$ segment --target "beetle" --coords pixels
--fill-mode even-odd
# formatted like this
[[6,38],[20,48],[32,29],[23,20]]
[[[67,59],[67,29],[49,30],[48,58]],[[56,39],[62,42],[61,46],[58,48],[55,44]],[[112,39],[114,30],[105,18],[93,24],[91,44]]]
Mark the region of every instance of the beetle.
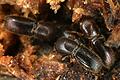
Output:
[[111,47],[106,47],[104,44],[104,36],[100,33],[100,29],[93,19],[93,18],[89,16],[85,16],[79,23],[80,30],[81,30],[84,36],[88,38],[90,44],[89,44],[96,53],[101,57],[102,61],[103,62],[105,67],[109,69],[114,63],[115,61],[115,52],[113,51]]
[[33,36],[33,37],[37,38],[42,41],[49,41],[54,40],[56,36],[55,36],[60,28],[61,26],[60,24],[56,24],[56,22],[52,22],[46,21],[47,22],[43,21],[39,21],[37,22],[36,20],[29,18],[19,16],[15,16],[9,15],[10,16],[6,16],[5,19],[5,27],[7,30],[12,32],[16,34],[23,35]]
[[55,44],[55,48],[57,52],[63,55],[69,55],[73,56],[78,63],[82,64],[84,68],[95,73],[97,73],[101,70],[103,65],[102,62],[101,58],[93,51],[87,48],[84,44],[80,43],[80,41],[78,42],[75,41],[77,40],[74,40],[71,38],[63,36],[64,37],[59,38],[56,42]]

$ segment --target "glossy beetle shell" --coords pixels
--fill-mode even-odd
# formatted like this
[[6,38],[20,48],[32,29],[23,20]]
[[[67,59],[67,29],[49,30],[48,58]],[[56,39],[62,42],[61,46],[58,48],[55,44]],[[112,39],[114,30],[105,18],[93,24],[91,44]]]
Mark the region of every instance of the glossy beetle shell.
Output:
[[101,69],[103,65],[102,66],[102,62],[100,58],[92,51],[91,51],[86,47],[82,45],[78,46],[78,44],[74,41],[67,38],[60,38],[56,43],[55,47],[57,51],[61,53],[62,54],[70,54],[74,56],[77,61],[83,65],[83,67],[84,67],[91,71],[95,73],[98,73]]
[[93,48],[101,58],[103,63],[104,63],[105,67],[109,68],[114,64],[115,60],[115,55],[116,55],[114,51],[113,52],[112,48],[104,46],[104,45],[100,40],[98,37],[97,39],[93,40],[92,41],[92,46]]
[[36,21],[32,19],[27,18],[18,16],[7,16],[5,19],[5,26],[7,29],[8,30],[15,33],[19,34],[28,35],[32,35],[31,31],[33,27],[37,26],[36,25]]
[[89,70],[95,73],[98,73],[101,69],[103,65],[102,66],[102,62],[99,56],[94,53],[94,52],[89,50],[87,47],[83,46],[79,46],[78,50],[76,50],[75,54],[74,52],[76,60]]
[[86,37],[91,38],[92,38],[99,35],[100,33],[99,32],[99,28],[98,27],[94,21],[91,17],[85,17],[84,20],[83,18],[81,22],[80,20],[80,28],[82,32]]
[[59,39],[58,39],[55,45],[56,50],[60,53],[64,55],[68,54],[72,54],[73,50],[79,45],[77,43],[69,39],[63,37]]
[[57,32],[57,28],[56,24],[51,22],[46,22],[40,21],[37,23],[37,27],[36,27],[31,31],[34,35],[36,37],[40,39],[41,40],[46,40],[50,41],[52,38],[52,41],[55,37]]
[[80,28],[85,36],[89,39],[89,44],[90,42],[89,46],[92,47],[93,50],[99,55],[102,60],[103,63],[106,68],[109,68],[114,64],[115,60],[115,54],[113,50],[111,49],[113,48],[107,47],[106,48],[103,42],[104,40],[104,36],[101,34],[99,29],[97,25],[94,20],[90,17],[85,17],[80,23]]
[[46,22],[42,21],[36,22],[35,20],[28,18],[16,16],[7,16],[5,19],[5,23],[6,29],[17,34],[26,35],[35,37],[42,41],[50,41],[52,38],[52,41],[55,37],[56,31],[57,33],[57,28],[55,23],[53,22]]

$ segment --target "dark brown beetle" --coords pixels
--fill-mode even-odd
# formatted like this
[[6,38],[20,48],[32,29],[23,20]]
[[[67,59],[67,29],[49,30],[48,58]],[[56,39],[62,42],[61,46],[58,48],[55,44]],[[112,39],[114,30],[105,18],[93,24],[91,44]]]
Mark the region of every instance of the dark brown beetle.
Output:
[[103,65],[102,66],[102,62],[100,58],[94,51],[90,50],[84,45],[79,41],[79,43],[72,39],[73,38],[65,37],[66,36],[62,37],[59,39],[57,41],[55,45],[55,47],[57,51],[58,52],[63,55],[71,55],[75,58],[78,63],[82,64],[84,68],[89,70],[90,71],[95,72],[93,73],[98,73],[101,69]]
[[50,41],[52,38],[52,41],[55,37],[55,35],[57,31],[58,26],[58,24],[56,28],[56,23],[54,22],[48,22],[42,21],[36,22],[35,20],[28,18],[16,16],[7,16],[5,19],[5,26],[7,29],[8,30],[17,34],[28,35],[29,36],[33,36],[37,38],[39,38],[39,40],[44,41]]
[[91,48],[98,53],[98,54],[101,58],[103,62],[105,67],[108,68],[109,68],[114,64],[115,60],[115,54],[113,50],[111,49],[113,48],[107,47],[104,45],[104,37],[101,33],[100,35],[100,31],[97,25],[93,19],[92,17],[87,17],[83,18],[80,22],[80,30],[82,31],[83,35],[87,37],[89,39],[89,43],[92,43],[89,45],[93,47]]

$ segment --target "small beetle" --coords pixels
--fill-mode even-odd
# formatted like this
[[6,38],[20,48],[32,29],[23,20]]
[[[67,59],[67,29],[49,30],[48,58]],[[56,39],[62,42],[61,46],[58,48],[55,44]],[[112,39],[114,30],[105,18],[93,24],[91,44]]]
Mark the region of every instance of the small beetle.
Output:
[[39,40],[44,41],[49,41],[54,39],[57,31],[60,27],[60,25],[59,25],[54,22],[50,22],[40,21],[38,22],[33,19],[23,17],[17,16],[7,16],[5,19],[5,23],[6,29],[17,34],[32,36],[33,36],[37,38],[39,38]]
[[83,65],[83,68],[84,66],[86,70],[87,69],[95,73],[98,73],[101,69],[103,65],[102,66],[102,62],[99,56],[98,55],[97,56],[95,52],[90,50],[85,46],[81,43],[78,44],[78,43],[73,40],[69,38],[64,37],[60,37],[62,38],[58,39],[55,45],[55,47],[57,51],[58,52],[64,55],[67,54],[68,55],[72,55],[76,60],[78,62]]
[[89,43],[90,47],[91,46],[94,51],[97,51],[95,52],[99,55],[103,62],[105,67],[108,68],[109,68],[114,64],[115,60],[115,52],[111,49],[113,48],[107,47],[105,46],[103,42],[104,42],[104,37],[100,32],[99,28],[95,22],[92,17],[86,16],[88,17],[86,17],[80,21],[80,30],[82,31],[83,35],[87,37],[89,40],[90,45]]

